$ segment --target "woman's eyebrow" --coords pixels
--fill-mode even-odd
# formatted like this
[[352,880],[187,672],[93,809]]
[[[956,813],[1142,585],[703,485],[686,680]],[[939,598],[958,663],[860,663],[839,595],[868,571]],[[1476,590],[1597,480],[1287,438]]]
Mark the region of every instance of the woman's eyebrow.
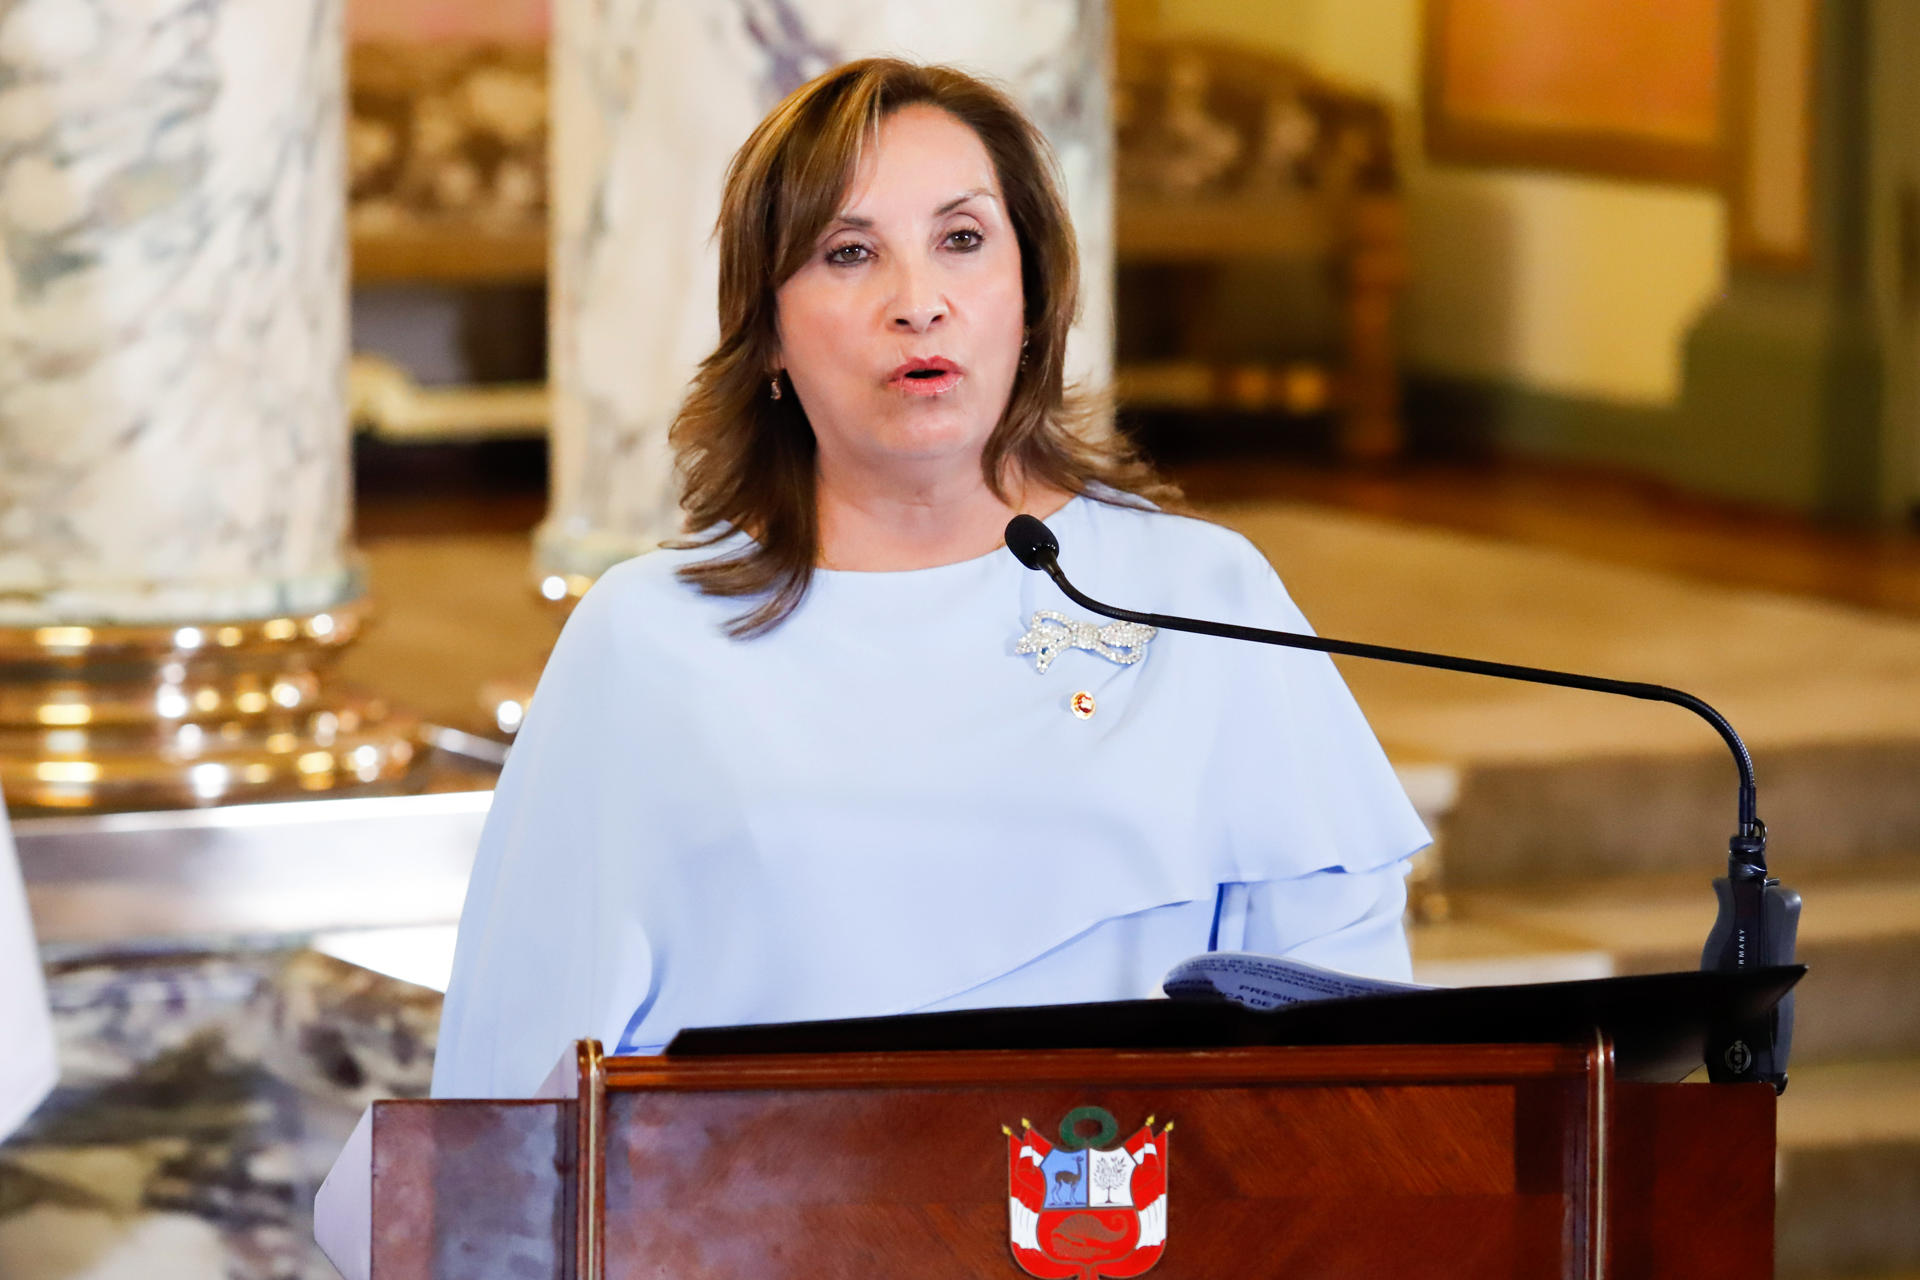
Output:
[[[997,200],[993,192],[986,188],[976,188],[965,192],[944,203],[935,210],[935,216],[944,216],[970,200],[978,198]],[[829,229],[845,226],[857,229],[870,230],[874,225],[873,219],[846,211],[837,214]]]
[[996,199],[993,192],[986,188],[975,188],[960,195],[940,206],[935,212],[937,216],[943,216],[953,211],[961,205],[972,199],[983,198],[990,200]]

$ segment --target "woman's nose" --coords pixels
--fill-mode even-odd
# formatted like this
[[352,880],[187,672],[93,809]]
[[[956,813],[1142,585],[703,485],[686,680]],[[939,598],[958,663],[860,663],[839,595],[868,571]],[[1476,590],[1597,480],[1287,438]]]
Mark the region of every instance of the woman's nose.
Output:
[[946,308],[936,301],[925,304],[898,308],[892,322],[896,328],[912,332],[925,332],[946,316]]
[[946,317],[948,310],[947,302],[939,288],[933,272],[924,267],[908,267],[902,270],[898,290],[890,308],[892,325],[897,331],[924,332]]

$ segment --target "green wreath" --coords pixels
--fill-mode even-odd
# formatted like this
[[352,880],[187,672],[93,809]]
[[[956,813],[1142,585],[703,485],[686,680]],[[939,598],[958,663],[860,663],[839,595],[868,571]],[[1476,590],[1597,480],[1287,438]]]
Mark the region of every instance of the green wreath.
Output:
[[[1066,1113],[1059,1126],[1060,1147],[1069,1151],[1084,1148],[1103,1149],[1119,1136],[1119,1125],[1110,1112],[1097,1106],[1079,1106]],[[1078,1131],[1079,1124],[1090,1120],[1099,1125],[1099,1131],[1092,1139],[1081,1136]]]

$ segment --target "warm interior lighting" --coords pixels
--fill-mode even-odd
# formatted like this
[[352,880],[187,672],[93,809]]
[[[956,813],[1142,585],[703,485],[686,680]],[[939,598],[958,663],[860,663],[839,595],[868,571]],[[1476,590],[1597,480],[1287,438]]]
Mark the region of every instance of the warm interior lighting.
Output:
[[62,649],[84,648],[93,641],[93,632],[91,628],[82,626],[48,626],[35,629],[34,635],[35,643],[45,648]]
[[99,765],[91,762],[69,761],[43,761],[35,765],[35,776],[43,782],[56,783],[90,783],[98,780],[100,773]]
[[51,726],[75,726],[89,724],[92,718],[92,709],[84,704],[64,703],[42,705],[37,710],[37,718],[40,724]]

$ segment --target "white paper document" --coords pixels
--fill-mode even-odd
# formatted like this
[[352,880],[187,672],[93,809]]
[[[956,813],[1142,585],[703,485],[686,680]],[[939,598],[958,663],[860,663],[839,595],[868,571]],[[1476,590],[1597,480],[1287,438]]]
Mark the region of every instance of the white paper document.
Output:
[[1353,975],[1295,960],[1246,952],[1209,952],[1185,960],[1170,971],[1161,985],[1171,998],[1201,998],[1224,997],[1252,1009],[1267,1010],[1303,1002],[1429,990],[1434,988]]

